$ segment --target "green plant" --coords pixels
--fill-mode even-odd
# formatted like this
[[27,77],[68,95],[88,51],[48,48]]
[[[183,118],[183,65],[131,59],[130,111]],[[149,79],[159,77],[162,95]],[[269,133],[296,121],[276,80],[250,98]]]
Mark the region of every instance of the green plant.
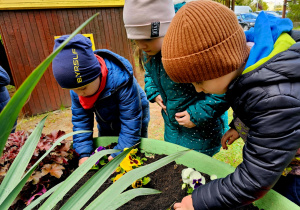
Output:
[[60,110],[63,111],[67,108],[62,104],[60,106]]
[[287,13],[287,17],[291,19],[293,22],[300,21],[300,0],[294,0],[288,3],[288,8],[289,12]]
[[[51,180],[60,179],[62,175],[66,176],[70,174],[74,168],[74,163],[76,158],[72,161],[73,163],[70,168],[70,162],[77,154],[71,147],[71,141],[63,141],[48,155],[44,158],[32,174],[20,193],[17,199],[21,199],[25,203],[28,205],[33,198],[34,198],[36,194],[41,194],[40,190],[41,191],[46,191],[48,187],[49,180],[52,177],[57,177]],[[11,133],[6,144],[3,155],[0,159],[0,181],[4,177],[26,141],[28,140],[28,136],[30,136],[30,132],[26,131],[16,131],[15,133]],[[66,133],[63,131],[53,131],[47,135],[42,134],[32,156],[29,163],[26,168],[26,171],[31,168],[39,158],[43,156],[47,150],[49,150],[59,137],[63,136]]]
[[[33,154],[41,136],[46,118],[45,116],[30,135],[7,172],[0,186],[0,209],[8,209],[11,205],[39,163],[64,139],[75,134],[92,131],[78,131],[60,137],[44,155],[24,174],[27,166]],[[101,204],[101,209],[114,209],[122,205],[137,196],[158,193],[159,191],[152,189],[135,189],[121,193],[136,180],[141,178],[159,168],[171,162],[186,153],[188,151],[181,151],[164,158],[158,161],[143,167],[138,168],[129,172],[122,177],[91,203],[87,209],[95,209]],[[16,92],[4,109],[0,115],[0,154],[2,155],[4,148],[11,130],[18,115],[34,88],[54,58],[67,43],[98,14],[95,14],[74,31],[70,36],[33,71]],[[118,150],[111,149],[98,152],[92,156],[79,167],[62,183],[58,186],[55,186],[37,200],[30,204],[26,209],[31,209],[43,199],[53,193],[43,204],[39,209],[52,209],[63,197],[95,163],[97,160],[106,155],[118,152]],[[75,193],[61,209],[81,208],[92,196],[96,191],[117,167],[132,148],[130,148],[116,157],[102,168]]]

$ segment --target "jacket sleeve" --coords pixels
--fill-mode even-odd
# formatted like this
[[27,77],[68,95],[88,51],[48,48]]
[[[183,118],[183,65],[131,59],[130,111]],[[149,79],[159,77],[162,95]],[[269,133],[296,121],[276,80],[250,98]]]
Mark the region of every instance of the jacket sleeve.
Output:
[[[71,107],[72,113],[72,117],[73,131],[77,131],[86,130],[93,131],[94,121],[94,114],[92,110],[93,109],[86,110],[82,107],[79,101],[78,95],[74,92],[71,90],[70,92],[72,101],[72,105]],[[93,132],[91,132],[87,133],[77,134],[73,136],[73,147],[75,150],[80,156],[79,158],[88,157],[90,156],[94,149],[93,146]]]
[[3,87],[1,86],[6,86],[10,84],[10,78],[6,71],[0,66],[0,86]]
[[153,81],[153,80],[149,74],[148,70],[147,70],[146,66],[144,66],[145,72],[145,80],[144,78],[145,84],[145,92],[149,101],[153,103],[155,98],[160,94],[157,87],[156,86]]
[[[120,113],[121,129],[119,135],[118,144],[113,148],[123,150],[124,148],[128,148],[136,144],[140,139],[142,123],[142,107],[139,90],[138,91],[137,83],[132,80],[128,84],[118,91],[119,97],[119,109]],[[121,152],[112,154],[113,158]]]
[[225,95],[205,94],[205,99],[201,100],[199,100],[195,103],[189,106],[187,110],[190,116],[190,120],[197,126],[201,126],[207,122],[209,120],[214,119],[217,117],[219,117],[227,111],[229,107],[229,104],[226,99]]
[[[196,210],[205,209],[231,209],[248,204],[264,196],[274,185],[280,177],[284,169],[291,161],[300,145],[300,121],[299,116],[294,113],[300,113],[300,102],[295,98],[291,99],[288,95],[284,96],[282,95],[263,98],[263,94],[257,93],[257,97],[245,106],[242,106],[250,116],[248,122],[250,129],[243,151],[243,161],[236,169],[233,173],[224,178],[212,181],[196,189],[192,195],[193,205]],[[257,101],[256,105],[252,101]]]

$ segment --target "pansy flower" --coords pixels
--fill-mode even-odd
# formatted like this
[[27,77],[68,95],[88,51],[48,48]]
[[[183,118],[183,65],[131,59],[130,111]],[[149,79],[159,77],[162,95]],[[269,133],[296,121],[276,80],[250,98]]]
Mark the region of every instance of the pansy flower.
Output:
[[202,176],[200,172],[196,171],[195,171],[191,173],[190,176],[190,186],[194,189],[195,189],[200,186],[205,184],[205,178],[203,177]]
[[[105,149],[107,148],[100,146],[95,150],[96,151],[91,154],[92,155],[103,150],[107,150]],[[95,164],[94,166],[97,166],[98,165],[100,160],[98,160]]]
[[113,182],[114,182],[121,178],[125,173],[121,173],[117,175],[113,180]]
[[134,188],[138,188],[142,187],[143,183],[141,179],[140,179],[136,180],[136,181],[132,183],[132,187]]

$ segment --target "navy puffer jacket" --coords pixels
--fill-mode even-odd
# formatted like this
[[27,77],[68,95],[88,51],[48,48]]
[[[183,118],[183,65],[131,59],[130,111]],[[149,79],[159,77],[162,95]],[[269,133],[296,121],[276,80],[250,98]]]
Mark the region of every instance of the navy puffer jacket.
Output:
[[[6,87],[4,87],[10,84],[10,78],[6,71],[0,66],[0,112],[1,112],[9,101],[10,100],[10,96],[8,91]],[[14,133],[17,125],[17,119],[11,132]]]
[[9,76],[5,70],[0,66],[0,112],[1,112],[10,99],[10,97],[8,91],[5,86],[9,85],[10,84],[10,80]]
[[244,74],[232,82],[227,93],[227,96],[235,113],[245,124],[250,129],[247,138],[243,151],[243,162],[236,168],[235,172],[222,179],[214,180],[207,184],[196,189],[192,195],[193,203],[195,210],[204,209],[231,209],[248,204],[264,196],[274,185],[280,177],[284,169],[291,161],[295,155],[297,150],[300,146],[300,43],[298,42],[290,47],[289,49],[276,55],[269,60],[248,73]]
[[[118,143],[115,149],[122,149],[131,147],[139,141],[141,136],[146,137],[145,135],[150,118],[149,111],[149,103],[144,92],[137,82],[133,75],[132,67],[128,60],[108,50],[96,50],[94,53],[102,57],[106,64],[108,71],[106,86],[99,96],[92,109],[86,110],[80,104],[78,96],[74,91],[70,91],[72,102],[72,115],[73,131],[86,130],[93,130],[94,122],[94,113],[95,113],[100,136],[119,136]],[[73,146],[76,152],[80,154],[80,158],[90,156],[94,149],[93,146],[93,137],[92,133],[84,133],[73,136]],[[114,157],[119,153],[116,153],[111,155]]]

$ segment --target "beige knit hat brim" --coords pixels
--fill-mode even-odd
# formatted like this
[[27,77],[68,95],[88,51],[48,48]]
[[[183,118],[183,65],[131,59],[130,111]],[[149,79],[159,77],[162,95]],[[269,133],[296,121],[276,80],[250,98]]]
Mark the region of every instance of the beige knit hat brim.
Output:
[[[141,39],[148,39],[152,38],[151,35],[151,24],[147,24],[149,25],[138,26],[134,25],[133,26],[127,25],[125,25],[126,32],[127,34],[127,38],[130,39],[138,40]],[[164,37],[165,36],[171,21],[169,22],[163,22],[165,23],[160,22],[159,35],[158,37]],[[157,38],[155,37],[153,37],[153,38]]]
[[174,3],[173,5],[173,0],[125,0],[123,12],[123,19],[127,34],[128,39],[150,39],[165,36],[168,28],[175,14]]

